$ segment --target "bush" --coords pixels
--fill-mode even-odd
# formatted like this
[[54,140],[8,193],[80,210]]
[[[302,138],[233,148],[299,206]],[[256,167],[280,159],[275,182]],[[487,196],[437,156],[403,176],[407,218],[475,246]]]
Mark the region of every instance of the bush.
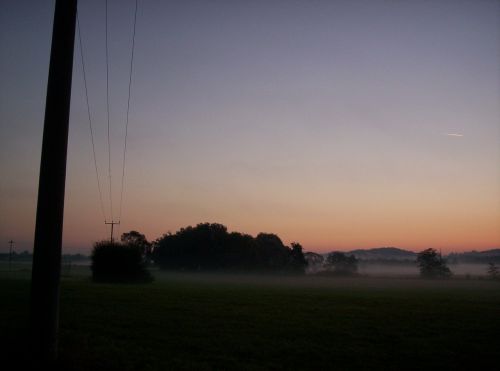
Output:
[[98,282],[131,283],[143,282],[142,283],[152,282],[153,278],[145,266],[142,248],[131,244],[112,243],[108,241],[95,242],[91,257],[92,262],[91,267],[93,281]]

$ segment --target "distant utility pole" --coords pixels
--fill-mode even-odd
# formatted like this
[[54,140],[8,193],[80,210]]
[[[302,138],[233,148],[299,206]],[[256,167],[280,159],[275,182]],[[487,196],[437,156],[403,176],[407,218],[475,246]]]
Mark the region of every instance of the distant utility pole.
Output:
[[112,222],[106,222],[105,220],[105,224],[110,225],[111,225],[110,238],[111,243],[114,243],[113,234],[114,229],[114,225],[118,225],[120,224],[119,220],[118,222],[110,221]]
[[35,230],[30,300],[30,320],[32,359],[35,367],[49,366],[48,369],[53,369],[52,365],[57,357],[57,349],[61,263],[61,251],[63,224],[68,133],[71,93],[75,30],[77,6],[77,0],[56,0],[54,17],[44,123]]
[[11,240],[9,242],[10,247],[9,248],[9,273],[11,270],[11,264],[12,260],[13,246],[14,242],[15,241]]

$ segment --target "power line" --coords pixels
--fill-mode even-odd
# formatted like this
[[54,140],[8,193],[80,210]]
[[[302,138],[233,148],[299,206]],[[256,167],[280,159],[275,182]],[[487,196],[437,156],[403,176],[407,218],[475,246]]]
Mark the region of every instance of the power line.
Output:
[[130,100],[131,94],[132,76],[134,56],[135,43],[136,27],[137,20],[138,0],[135,0],[135,5],[134,20],[132,41],[132,45],[130,65],[129,75],[128,96],[127,107],[126,120],[125,135],[123,155],[123,161],[122,172],[121,187],[120,198],[119,211],[119,215],[118,220],[121,220],[122,206],[123,200],[124,180],[125,170],[126,154],[127,146],[128,128],[129,122]]
[[93,129],[89,102],[87,82],[86,77],[86,73],[83,53],[83,45],[82,41],[80,25],[79,21],[78,12],[77,13],[77,25],[79,42],[79,46],[81,58],[84,84],[86,101],[90,133],[92,146],[93,157],[99,195],[100,205],[101,211],[103,215],[104,220],[106,220],[105,210],[103,201],[99,175],[96,156]]
[[87,110],[89,121],[95,169],[98,186],[101,209],[104,218],[105,224],[111,224],[112,228],[115,224],[119,226],[122,212],[126,158],[129,118],[133,68],[136,30],[138,6],[138,0],[135,0],[135,5],[132,40],[132,46],[130,62],[127,106],[124,144],[123,155],[121,185],[120,195],[119,214],[118,221],[114,223],[113,212],[113,201],[111,163],[111,148],[109,94],[109,61],[108,30],[108,0],[105,0],[105,36],[106,58],[106,99],[107,121],[108,162],[109,193],[110,211],[110,223],[107,222],[101,187],[96,155],[95,148],[93,131],[88,94],[88,90],[84,63],[83,48],[79,19],[77,18],[79,40],[84,80],[86,98]]
[[110,215],[112,221],[113,219],[113,214],[112,191],[112,187],[111,164],[111,155],[110,132],[110,121],[109,98],[109,76],[108,39],[108,0],[105,0],[105,35],[106,57],[106,94],[107,116],[107,130],[108,152],[108,166],[109,188],[110,210]]

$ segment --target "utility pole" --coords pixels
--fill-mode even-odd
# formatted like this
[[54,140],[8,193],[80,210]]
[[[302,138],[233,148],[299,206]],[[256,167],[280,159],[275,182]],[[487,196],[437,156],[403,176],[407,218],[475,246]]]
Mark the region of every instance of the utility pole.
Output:
[[110,238],[111,243],[114,243],[113,234],[114,229],[114,225],[118,225],[120,224],[119,220],[118,222],[110,221],[112,222],[106,222],[105,220],[105,224],[110,225],[111,225],[111,229]]
[[33,366],[40,368],[48,365],[50,370],[57,357],[57,347],[59,312],[59,300],[61,265],[61,251],[63,224],[68,133],[71,93],[75,29],[77,6],[77,0],[56,0],[54,17],[45,113],[37,205],[30,300],[30,323]]
[[11,270],[11,264],[12,260],[13,246],[14,242],[15,241],[11,240],[9,242],[10,247],[9,248],[9,273]]

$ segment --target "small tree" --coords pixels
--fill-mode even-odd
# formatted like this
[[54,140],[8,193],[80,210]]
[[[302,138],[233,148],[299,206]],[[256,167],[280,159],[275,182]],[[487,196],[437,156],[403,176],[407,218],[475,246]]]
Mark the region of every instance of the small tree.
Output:
[[420,276],[427,278],[448,278],[451,276],[451,272],[442,258],[440,254],[438,254],[437,250],[432,248],[427,249],[422,251],[417,255],[417,264],[420,269]]
[[127,283],[142,282],[144,283],[152,281],[152,276],[145,266],[143,256],[143,251],[140,246],[130,244],[114,243],[107,241],[95,242],[91,257],[92,263],[91,262],[92,277],[95,282],[114,282]]
[[333,252],[328,255],[326,261],[325,265],[327,269],[338,275],[353,275],[357,273],[358,267],[358,261],[354,255],[347,255],[341,252]]
[[500,279],[500,271],[498,267],[495,263],[490,262],[488,265],[487,273],[490,278],[494,280],[496,280]]

